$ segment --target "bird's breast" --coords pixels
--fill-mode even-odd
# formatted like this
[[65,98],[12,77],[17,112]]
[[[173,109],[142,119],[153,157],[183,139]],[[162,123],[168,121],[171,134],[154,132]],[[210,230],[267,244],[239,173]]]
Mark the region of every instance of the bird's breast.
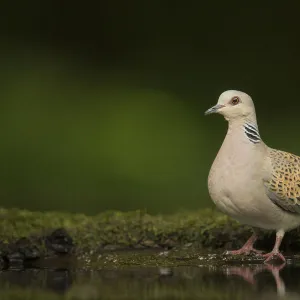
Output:
[[237,152],[234,148],[229,151],[227,149],[225,156],[221,148],[211,168],[208,178],[208,187],[211,198],[220,210],[232,216],[240,215],[258,209],[254,204],[260,200],[256,198],[257,193],[253,193],[253,189],[262,193],[264,193],[263,181],[261,179],[261,170],[264,166],[252,149],[241,150],[241,146]]

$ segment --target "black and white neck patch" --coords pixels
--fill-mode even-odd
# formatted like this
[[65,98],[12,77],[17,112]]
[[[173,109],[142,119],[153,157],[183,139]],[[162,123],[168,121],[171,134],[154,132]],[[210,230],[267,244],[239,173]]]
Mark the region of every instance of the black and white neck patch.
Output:
[[252,143],[256,144],[260,142],[261,140],[257,127],[249,123],[245,123],[243,127],[244,127],[244,131],[247,137]]

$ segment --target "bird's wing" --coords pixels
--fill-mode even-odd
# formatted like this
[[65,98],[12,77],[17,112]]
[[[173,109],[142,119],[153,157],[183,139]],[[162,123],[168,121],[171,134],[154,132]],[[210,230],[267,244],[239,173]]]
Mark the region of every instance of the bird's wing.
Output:
[[264,182],[266,189],[268,197],[277,205],[288,212],[300,214],[300,157],[293,154],[278,150],[270,149],[269,155],[271,162],[272,169],[270,178]]

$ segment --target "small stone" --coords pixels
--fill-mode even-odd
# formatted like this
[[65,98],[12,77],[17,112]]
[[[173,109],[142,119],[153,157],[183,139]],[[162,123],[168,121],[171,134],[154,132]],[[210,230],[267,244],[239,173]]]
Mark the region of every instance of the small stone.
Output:
[[40,258],[40,252],[38,248],[34,245],[32,247],[28,247],[21,249],[20,250],[21,253],[23,253],[25,260],[31,260]]
[[141,244],[149,248],[158,248],[159,246],[152,240],[145,240],[141,242]]
[[24,260],[24,255],[22,253],[18,252],[13,252],[8,254],[7,253],[6,257],[10,266],[23,266]]
[[1,270],[6,268],[7,264],[7,263],[3,257],[0,257],[0,268]]
[[163,245],[168,247],[172,247],[171,248],[175,246],[176,244],[176,242],[175,241],[171,239],[166,239],[168,240],[164,241]]
[[113,251],[117,250],[121,248],[119,245],[115,244],[107,244],[109,245],[105,245],[103,249],[109,251]]
[[59,254],[68,253],[70,253],[74,247],[73,241],[71,237],[64,228],[54,230],[50,236],[46,237],[46,244],[47,248],[48,248]]
[[29,239],[26,238],[22,238],[16,242],[16,247],[20,253],[21,253],[24,255],[24,259],[27,260],[38,259],[40,256],[40,252],[37,246],[32,243]]

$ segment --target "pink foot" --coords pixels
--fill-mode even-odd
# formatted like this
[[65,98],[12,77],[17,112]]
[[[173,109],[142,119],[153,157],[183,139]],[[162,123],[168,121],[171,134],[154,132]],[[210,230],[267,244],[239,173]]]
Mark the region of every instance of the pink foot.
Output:
[[284,256],[278,251],[272,251],[269,253],[261,255],[267,259],[263,262],[266,263],[267,263],[274,259],[278,258],[282,260],[284,262],[286,262],[286,260]]
[[262,255],[263,253],[263,251],[261,250],[259,250],[252,248],[251,251],[252,252],[258,255]]
[[259,250],[255,249],[251,246],[245,246],[237,250],[226,251],[225,254],[228,255],[243,255],[241,254],[249,255],[251,252],[262,255],[263,252]]
[[252,252],[262,255],[262,251],[254,249],[253,246],[256,240],[257,240],[257,236],[256,233],[253,233],[252,235],[241,248],[237,250],[227,251],[223,254],[228,255],[239,255],[243,254],[248,255]]

